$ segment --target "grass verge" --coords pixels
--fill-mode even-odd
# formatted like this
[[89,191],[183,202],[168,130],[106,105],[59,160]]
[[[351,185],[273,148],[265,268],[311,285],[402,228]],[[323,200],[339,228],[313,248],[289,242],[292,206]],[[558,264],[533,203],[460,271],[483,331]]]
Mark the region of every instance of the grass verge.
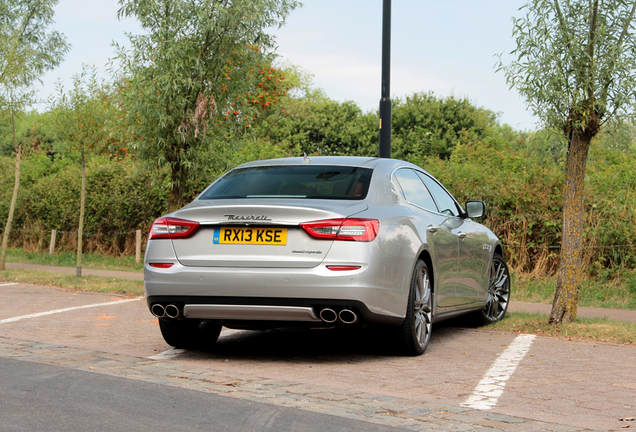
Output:
[[[7,251],[6,261],[16,263],[46,265],[69,267],[76,267],[77,260],[76,253],[67,251],[55,252],[52,256],[43,251],[35,252],[28,252],[19,248],[9,248]],[[136,263],[134,257],[109,257],[97,254],[87,253],[82,255],[82,268],[93,269],[122,271],[139,272],[143,272],[143,258],[141,263]]]
[[487,326],[486,329],[507,332],[564,338],[570,340],[587,340],[603,342],[608,342],[627,345],[636,343],[636,323],[609,320],[605,318],[577,318],[575,323],[554,325],[548,323],[548,315],[515,312],[507,314],[502,321]]
[[78,278],[74,275],[60,274],[34,270],[23,270],[13,269],[0,272],[0,280],[8,282],[13,282],[38,285],[51,286],[81,291],[133,295],[140,296],[144,295],[143,282],[138,280],[130,280],[110,277],[84,276]]
[[[592,307],[636,310],[636,270],[624,270],[619,272],[612,278],[606,278],[600,277],[583,281],[580,286],[578,307]],[[557,282],[556,276],[547,276],[536,278],[513,272],[512,277],[512,297],[513,301],[551,304],[553,300]]]

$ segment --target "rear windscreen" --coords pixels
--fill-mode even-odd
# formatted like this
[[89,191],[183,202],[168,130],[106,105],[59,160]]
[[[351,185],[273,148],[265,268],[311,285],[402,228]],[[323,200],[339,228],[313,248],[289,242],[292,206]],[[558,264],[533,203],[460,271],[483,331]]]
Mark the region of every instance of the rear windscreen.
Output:
[[372,169],[367,168],[340,166],[328,166],[287,165],[283,166],[273,166],[242,168],[231,171],[206,190],[199,199],[204,200],[242,198],[301,198],[324,199],[345,199],[352,200],[365,198],[368,190]]

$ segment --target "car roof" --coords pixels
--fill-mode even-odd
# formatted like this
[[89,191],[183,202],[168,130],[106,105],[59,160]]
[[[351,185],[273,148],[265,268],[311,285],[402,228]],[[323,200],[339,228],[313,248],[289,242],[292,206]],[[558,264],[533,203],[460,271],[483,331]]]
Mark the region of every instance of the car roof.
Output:
[[299,157],[272,159],[249,162],[236,167],[241,168],[263,166],[294,165],[334,165],[353,166],[373,168],[386,159],[382,159],[377,157],[340,156],[339,156],[307,156],[303,157]]

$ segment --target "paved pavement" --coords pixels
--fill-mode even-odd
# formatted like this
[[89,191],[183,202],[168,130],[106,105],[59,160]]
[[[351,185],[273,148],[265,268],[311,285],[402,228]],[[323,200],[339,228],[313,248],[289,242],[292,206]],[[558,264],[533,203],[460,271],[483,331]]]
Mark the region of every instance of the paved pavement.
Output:
[[[492,409],[479,410],[462,406],[516,339],[517,335],[462,327],[452,320],[435,326],[431,344],[425,355],[418,357],[396,357],[374,333],[320,331],[304,332],[253,332],[224,330],[214,352],[181,351],[170,349],[162,339],[155,319],[149,313],[143,299],[105,294],[85,293],[30,285],[13,284],[0,286],[0,300],[4,309],[0,321],[0,357],[47,364],[294,408],[414,430],[538,431],[623,430],[636,428],[636,346],[589,342],[575,342],[556,338],[536,337],[510,377],[499,380],[501,391]],[[601,310],[610,318],[612,310]]]

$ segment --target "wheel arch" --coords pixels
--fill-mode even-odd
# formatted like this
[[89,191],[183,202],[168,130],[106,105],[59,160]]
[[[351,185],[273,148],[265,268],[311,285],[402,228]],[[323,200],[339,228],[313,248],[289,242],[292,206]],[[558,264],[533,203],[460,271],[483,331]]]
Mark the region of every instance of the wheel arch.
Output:
[[418,259],[425,262],[430,272],[431,291],[434,295],[436,293],[435,284],[435,270],[433,264],[432,258],[428,250],[424,249],[419,253]]
[[499,243],[498,242],[495,246],[494,251],[495,254],[499,254],[500,256],[504,257],[503,248],[501,244]]

